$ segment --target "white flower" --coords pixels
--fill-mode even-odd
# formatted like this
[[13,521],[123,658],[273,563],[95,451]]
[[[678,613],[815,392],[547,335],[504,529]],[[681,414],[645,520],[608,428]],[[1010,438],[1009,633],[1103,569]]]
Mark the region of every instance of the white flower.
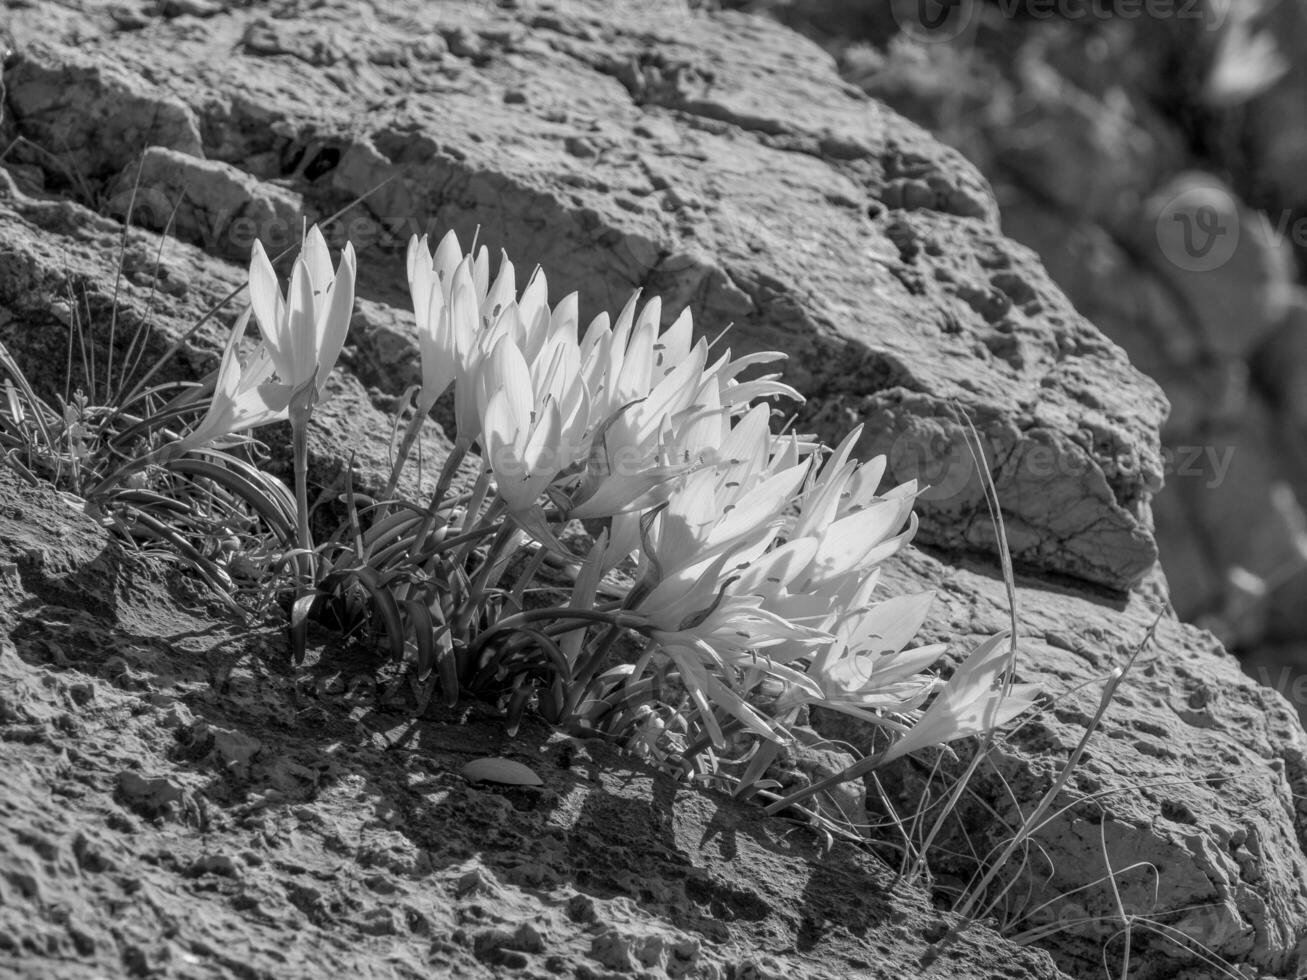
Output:
[[275,367],[267,345],[261,345],[244,363],[240,362],[237,352],[250,316],[247,309],[234,326],[224,351],[209,409],[199,425],[174,445],[173,452],[178,454],[201,447],[254,427],[286,419],[286,404],[270,405],[265,390]]
[[882,765],[896,757],[933,745],[940,745],[966,736],[983,733],[1002,726],[1033,706],[1040,692],[1039,686],[1032,684],[1013,684],[1005,691],[995,685],[1008,660],[1008,634],[1005,630],[981,643],[957,669],[914,726],[882,755],[877,764]]
[[434,257],[429,253],[426,236],[419,240],[415,235],[410,241],[407,256],[409,285],[415,314],[421,361],[422,387],[418,402],[419,415],[425,415],[458,375],[458,364],[453,325],[447,294],[456,267],[461,259],[453,232],[449,232],[442,240]]
[[541,494],[565,463],[560,447],[561,418],[558,403],[551,395],[536,398],[529,368],[521,353],[508,336],[501,336],[491,353],[479,364],[477,381],[483,446],[486,460],[495,476],[499,494],[507,504],[511,513],[521,515],[533,508]]
[[294,264],[287,297],[283,297],[275,272],[260,242],[255,241],[250,268],[251,304],[278,381],[264,386],[268,404],[286,403],[295,417],[306,418],[317,400],[341,350],[352,314],[356,269],[353,246],[347,243],[338,268],[333,272],[325,239],[316,225],[308,231],[301,253]]

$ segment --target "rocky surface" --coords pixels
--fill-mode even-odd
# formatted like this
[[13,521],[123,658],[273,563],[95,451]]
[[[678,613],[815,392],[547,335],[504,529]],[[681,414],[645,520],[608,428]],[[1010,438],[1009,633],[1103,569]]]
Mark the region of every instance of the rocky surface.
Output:
[[[770,13],[821,40],[840,56],[844,76],[960,149],[984,172],[1002,205],[1004,231],[1035,250],[1079,311],[1129,352],[1133,364],[1160,382],[1173,409],[1162,431],[1165,487],[1154,499],[1156,536],[1175,605],[1184,618],[1204,623],[1241,654],[1250,672],[1290,696],[1307,663],[1307,627],[1300,598],[1306,577],[1307,436],[1302,407],[1307,385],[1301,274],[1307,252],[1301,172],[1307,146],[1295,121],[1307,110],[1302,54],[1307,48],[1307,24],[1299,4],[1206,2],[1122,8],[1119,17],[1103,4],[1030,5],[1031,16],[1003,16],[1027,7],[964,1],[934,30],[921,25],[912,4],[846,4],[814,0],[739,4]],[[1307,699],[1294,697],[1307,717]]]
[[[1215,964],[1255,966],[1257,974],[1293,977],[1307,967],[1304,924],[1307,826],[1307,742],[1294,711],[1279,694],[1245,677],[1211,634],[1163,616],[1151,642],[1144,642],[1157,616],[1161,590],[1154,585],[1121,604],[1023,579],[1017,586],[1023,681],[1038,681],[1057,696],[1056,705],[993,746],[972,784],[975,794],[946,831],[937,873],[966,881],[975,869],[975,856],[1004,844],[1053,782],[1098,710],[1106,673],[1141,650],[1067,785],[1057,793],[1029,848],[999,879],[1013,888],[996,909],[1011,936],[1057,934],[1046,943],[1065,972],[1087,978],[1101,975],[1104,960],[1122,965],[1125,931],[1131,931],[1130,977],[1157,979],[1220,974]],[[1003,622],[1007,606],[1003,583],[992,569],[966,562],[951,567],[919,554],[893,569],[891,591],[915,592],[928,585],[940,589],[928,631],[941,639],[992,634]],[[884,775],[905,814],[914,812],[933,777],[925,761]],[[833,725],[823,731],[859,740],[847,726]]]
[[[928,962],[921,958],[957,919],[936,912],[922,891],[897,885],[885,865],[852,845],[825,847],[816,836],[719,795],[704,794],[642,769],[599,742],[577,741],[534,727],[515,740],[475,705],[415,718],[407,686],[382,685],[371,656],[330,647],[309,669],[287,671],[282,628],[247,630],[215,617],[191,584],[122,548],[54,493],[31,490],[0,469],[0,772],[0,973],[43,980],[110,976],[273,979],[333,974],[360,978],[535,977],[811,978],[929,976],[1052,980],[1060,975],[1045,953],[1013,946],[979,925]],[[540,776],[539,788],[468,782],[461,773],[467,762],[485,755],[519,760]]]
[[[934,851],[936,900],[946,903],[1051,784],[1090,722],[1104,679],[1142,641],[1161,600],[1148,502],[1164,470],[1157,432],[1165,409],[1159,390],[1075,312],[1029,252],[999,232],[995,199],[978,172],[909,123],[840,81],[831,58],[767,19],[726,12],[525,4],[152,5],[139,11],[69,3],[11,10],[15,52],[5,65],[5,182],[0,184],[0,337],[47,388],[62,387],[68,323],[87,316],[101,342],[116,292],[120,331],[148,321],[152,356],[178,339],[229,290],[253,233],[277,246],[295,240],[301,209],[312,221],[368,193],[333,229],[360,247],[361,299],[335,398],[314,435],[315,477],[327,483],[352,449],[382,460],[394,396],[416,377],[401,250],[409,232],[453,228],[545,266],[556,295],[579,288],[584,311],[612,308],[637,284],[663,295],[668,316],[690,304],[710,335],[734,321],[730,343],[747,348],[779,346],[792,354],[788,378],[811,396],[803,421],[839,435],[868,422],[863,452],[888,451],[895,477],[922,472],[925,541],[891,571],[890,590],[937,589],[929,636],[964,644],[1006,622],[1002,583],[989,562],[962,554],[992,541],[953,404],[976,420],[1025,575],[1019,584],[1022,681],[1042,682],[1058,699],[980,765],[961,823],[946,825]],[[281,635],[242,633],[203,610],[180,581],[134,562],[45,495],[19,495],[10,480],[0,528],[7,642],[2,934],[36,976],[56,956],[69,977],[108,969],[220,977],[330,970],[367,975],[1048,976],[1059,974],[1041,954],[979,928],[952,937],[918,892],[896,890],[879,861],[852,848],[812,851],[805,831],[638,773],[630,763],[535,730],[513,742],[475,709],[411,721],[365,652],[328,649],[300,673],[284,667]],[[1284,701],[1243,677],[1212,636],[1165,617],[1022,861],[999,880],[1017,882],[995,924],[1050,951],[1062,971],[1100,977],[1104,959],[1135,977],[1296,976],[1307,934],[1307,740]],[[455,775],[472,756],[502,753],[532,765],[546,788],[534,795],[468,787]],[[171,376],[195,376],[213,363],[219,331],[232,311],[184,342]],[[888,799],[909,814],[925,790],[931,759],[882,774]],[[116,290],[121,218],[132,211]]]
[[[317,217],[368,194],[340,227],[361,249],[377,300],[400,295],[404,264],[396,260],[410,232],[448,227],[514,254],[546,257],[556,295],[581,287],[603,307],[617,307],[636,285],[662,294],[667,312],[692,304],[702,329],[715,333],[730,322],[736,347],[789,351],[793,383],[815,399],[806,420],[831,437],[870,419],[862,452],[891,452],[895,476],[928,476],[937,488],[922,504],[926,539],[950,548],[993,546],[953,406],[972,415],[990,450],[990,467],[1013,523],[1013,553],[1020,562],[1120,589],[1135,583],[1156,560],[1146,504],[1162,483],[1156,431],[1166,408],[1160,393],[1073,311],[1030,254],[999,234],[995,205],[981,178],[954,153],[836,79],[825,53],[762,19],[630,6],[613,22],[601,4],[506,12],[489,5],[392,3],[375,9],[364,38],[352,42],[353,7],[322,5],[309,17],[275,16],[276,8],[227,9],[209,18],[155,18],[134,29],[82,16],[77,46],[16,26],[17,52],[5,71],[14,160],[33,166],[49,190],[100,189],[125,214],[136,186],[144,225],[162,228],[173,211],[176,235],[220,255],[242,254],[256,233],[280,245],[298,233],[295,208]],[[952,459],[947,473],[926,472],[925,457]],[[76,159],[75,173],[50,160]]]

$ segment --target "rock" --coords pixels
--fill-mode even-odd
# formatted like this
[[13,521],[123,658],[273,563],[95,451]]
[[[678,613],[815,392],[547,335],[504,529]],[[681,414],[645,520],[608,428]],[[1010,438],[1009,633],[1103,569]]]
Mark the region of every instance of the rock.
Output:
[[[1184,597],[1180,610],[1217,632],[1228,645],[1254,650],[1266,632],[1265,619],[1280,598],[1274,594],[1288,574],[1305,563],[1291,509],[1298,506],[1285,474],[1275,428],[1267,406],[1254,394],[1245,397],[1241,411],[1222,421],[1209,421],[1205,433],[1206,445],[1191,445],[1174,454],[1167,486],[1159,497],[1168,514],[1188,517],[1184,526],[1208,529],[1194,545],[1202,551],[1201,564],[1222,577],[1214,593],[1204,594],[1181,570],[1176,577],[1177,593]],[[1256,607],[1239,616],[1230,606],[1245,574],[1260,580],[1273,592],[1259,597]],[[1173,540],[1180,537],[1183,529],[1167,527]]]
[[250,766],[256,755],[262,751],[263,746],[260,740],[238,730],[201,723],[192,733],[192,737],[203,744],[211,746],[210,750],[215,762],[219,767],[237,774],[248,774]]
[[[1229,7],[1231,15],[1222,26],[1226,35],[1240,32],[1269,44],[1270,57],[1264,54],[1257,58],[1258,67],[1268,67],[1273,56],[1278,73],[1268,73],[1269,83],[1251,92],[1248,98],[1234,100],[1231,104],[1217,107],[1226,123],[1228,138],[1243,144],[1244,161],[1251,181],[1268,188],[1274,200],[1293,210],[1295,217],[1307,203],[1299,177],[1307,157],[1307,140],[1281,123],[1288,113],[1299,113],[1307,102],[1307,78],[1301,58],[1307,44],[1307,14],[1295,5],[1234,4]],[[1300,251],[1307,241],[1294,241]]]
[[[349,705],[328,704],[329,743],[309,724],[286,725],[301,703],[304,679],[260,664],[267,638],[244,630],[232,638],[221,621],[184,624],[210,641],[197,649],[176,649],[148,677],[191,703],[201,700],[211,730],[236,728],[307,763],[331,762],[331,777],[288,798],[227,797],[216,759],[204,776],[159,733],[149,691],[124,693],[90,671],[103,653],[86,639],[90,625],[105,626],[106,611],[66,624],[64,608],[28,593],[0,597],[0,624],[16,636],[21,655],[0,642],[6,689],[22,686],[49,704],[60,696],[44,678],[85,677],[103,710],[85,734],[54,733],[60,748],[21,740],[22,724],[0,715],[0,898],[0,955],[22,975],[47,975],[51,956],[88,975],[121,972],[127,935],[130,962],[149,969],[178,962],[215,975],[256,972],[306,979],[332,964],[350,975],[375,976],[378,961],[393,965],[393,975],[471,975],[508,968],[543,968],[566,975],[604,975],[617,963],[670,976],[840,976],[856,962],[877,964],[891,975],[1059,980],[1047,953],[1011,945],[977,924],[943,954],[940,968],[922,972],[919,959],[942,919],[921,890],[895,882],[891,872],[864,850],[839,843],[829,852],[817,838],[724,796],[705,794],[648,771],[600,742],[586,745],[588,764],[575,770],[553,764],[554,749],[571,739],[545,740],[540,730],[504,750],[531,756],[560,794],[548,808],[474,807],[473,788],[454,775],[472,749],[503,742],[503,726],[447,714],[406,721],[422,751],[393,752],[351,732]],[[51,495],[31,490],[0,468],[0,504],[38,527],[57,521]],[[140,581],[122,592],[118,620],[132,624],[167,591]],[[69,648],[64,667],[40,666],[34,632]],[[195,658],[224,666],[227,682],[214,686],[207,675],[187,680],[180,664]],[[154,819],[157,807],[178,809],[189,798],[204,829]],[[106,546],[106,532],[93,524],[69,532],[92,555]],[[511,880],[525,853],[549,872],[525,885]],[[774,952],[748,966],[739,952],[779,943],[802,952]],[[115,798],[141,809],[148,820],[130,819],[113,803]],[[382,810],[403,815],[393,826],[378,826]],[[240,695],[242,684],[257,684],[258,698]]]
[[[837,774],[854,764],[856,760],[852,754],[829,742],[812,729],[800,726],[793,729],[802,742],[794,750],[794,768],[801,776],[801,780],[781,782],[788,789],[813,784]],[[852,828],[859,833],[868,825],[865,803],[865,793],[857,781],[838,784],[814,798],[822,813],[837,823]]]
[[[1020,680],[1041,682],[1060,699],[992,749],[959,813],[975,843],[945,825],[935,863],[963,882],[1049,787],[1094,716],[1095,686],[1145,636],[1160,598],[1149,504],[1167,465],[1157,442],[1165,400],[1052,284],[1033,254],[999,232],[995,194],[963,158],[839,79],[827,54],[771,22],[739,14],[571,4],[566,12],[411,3],[391,4],[363,26],[353,4],[324,2],[305,18],[237,6],[215,18],[180,17],[74,44],[96,17],[57,3],[13,15],[21,50],[6,68],[8,134],[63,139],[86,155],[91,190],[109,189],[140,155],[214,179],[216,200],[300,201],[311,219],[348,211],[360,247],[360,326],[310,434],[314,491],[331,486],[354,455],[361,487],[384,481],[395,399],[415,377],[401,250],[409,233],[449,228],[547,267],[553,298],[578,288],[585,312],[616,308],[637,284],[664,295],[669,317],[689,302],[704,333],[736,322],[728,342],[743,350],[780,347],[792,354],[790,380],[812,396],[799,421],[830,437],[867,422],[859,452],[887,451],[894,476],[932,479],[921,540],[962,552],[994,546],[954,403],[973,419],[1022,564]],[[724,976],[1061,976],[1047,952],[1005,942],[981,922],[956,935],[957,920],[863,849],[821,843],[748,807],[651,775],[599,744],[576,769],[531,756],[551,794],[527,801],[475,789],[448,775],[487,750],[526,756],[537,744],[503,745],[503,729],[438,711],[404,726],[418,752],[370,728],[382,715],[325,699],[308,719],[290,673],[329,666],[285,667],[280,632],[240,639],[240,649],[158,650],[110,665],[64,613],[86,567],[100,601],[85,615],[116,642],[222,631],[178,609],[157,566],[109,562],[104,530],[0,470],[0,550],[21,573],[0,595],[15,651],[3,669],[47,708],[44,673],[76,671],[89,692],[86,731],[1,714],[0,760],[12,787],[0,808],[0,831],[58,840],[49,815],[104,830],[130,870],[90,898],[70,874],[34,881],[27,850],[0,846],[2,936],[25,969],[51,949],[96,971],[157,968],[184,951],[210,972],[362,973],[391,956],[397,972],[455,975],[544,962],[582,976],[620,968]],[[1212,637],[1164,618],[1022,862],[1004,869],[1032,898],[1006,925],[1034,928],[1065,970],[1096,977],[1117,910],[1103,875],[1117,873],[1128,914],[1153,915],[1242,967],[1280,975],[1296,969],[1307,921],[1304,815],[1307,740],[1283,700],[1242,676]],[[242,279],[241,265],[169,240],[158,277],[140,259],[158,239],[88,212],[57,165],[32,152],[43,179],[0,183],[0,335],[47,391],[62,390],[72,284],[100,323],[113,308],[120,238],[127,238],[118,322],[125,332],[150,319],[148,358],[165,351]],[[885,574],[891,593],[934,587],[941,597],[924,637],[964,648],[1005,625],[1004,593],[992,563],[910,553]],[[263,785],[238,802],[181,766],[146,699],[165,683],[221,728],[273,749]],[[1142,927],[1135,935],[1135,975],[1162,977],[1211,965]],[[211,367],[231,314],[186,341],[166,377],[192,381]],[[176,804],[190,794],[206,834],[130,818],[111,802]],[[179,883],[203,854],[261,854],[207,893]],[[884,772],[889,798],[912,814],[924,788],[917,761]],[[58,902],[78,908],[89,943],[41,913]],[[50,557],[28,561],[18,542],[49,541]],[[1113,213],[1107,181],[1094,192],[1095,212]],[[1069,927],[1046,936],[1044,901]],[[284,435],[267,432],[276,460],[286,467]],[[168,125],[138,127],[143,105]],[[432,423],[432,456],[449,445]],[[812,776],[840,760],[809,758]]]
[[19,130],[36,146],[19,148],[20,159],[39,158],[42,168],[50,168],[52,159],[66,186],[82,193],[90,189],[85,183],[102,180],[132,163],[151,145],[198,157],[204,156],[198,113],[168,93],[166,86],[148,81],[146,77],[91,51],[66,48],[58,51],[25,42],[20,54],[5,69],[7,105]]
[[159,232],[167,230],[175,237],[242,264],[248,262],[253,243],[258,239],[272,257],[299,244],[302,232],[302,205],[298,196],[225,163],[201,159],[156,145],[145,148],[140,163],[127,166],[118,178],[108,207],[116,216],[125,217],[130,209],[133,222]]
[[[553,297],[578,288],[595,307],[616,308],[638,284],[664,295],[669,318],[691,302],[701,331],[713,336],[729,321],[737,349],[785,348],[791,355],[791,379],[814,400],[802,417],[829,437],[842,436],[849,424],[908,404],[938,418],[953,402],[985,426],[998,425],[1017,445],[1050,443],[1099,474],[1070,508],[1075,520],[1040,506],[1050,479],[1017,474],[1004,503],[1046,543],[1016,556],[1034,566],[1123,589],[1136,582],[1156,556],[1143,508],[1161,481],[1155,431],[1165,409],[1161,396],[1054,291],[1033,259],[998,234],[994,199],[974,169],[913,126],[840,83],[820,49],[757,17],[688,13],[694,32],[671,32],[657,11],[629,12],[618,25],[595,3],[578,6],[575,17],[606,31],[563,30],[527,11],[443,11],[438,25],[476,85],[452,81],[435,96],[414,92],[406,65],[369,64],[365,84],[339,87],[340,56],[326,26],[341,14],[320,10],[313,29],[277,22],[274,44],[250,41],[272,27],[247,10],[207,22],[226,39],[246,38],[219,70],[209,62],[213,43],[171,27],[177,57],[159,60],[156,40],[135,32],[114,35],[113,58],[123,71],[146,71],[206,122],[201,152],[261,178],[293,173],[311,216],[328,214],[360,195],[367,198],[354,215],[380,254],[360,254],[383,295],[403,295],[403,264],[398,255],[410,230],[454,228],[464,237],[548,260]],[[947,505],[923,507],[924,539],[948,548],[987,546],[974,532],[981,497],[970,490]],[[413,6],[411,24],[379,20],[370,36],[379,42],[409,37],[437,13]],[[34,84],[60,56],[53,40],[11,84]],[[568,51],[567,58],[518,58],[515,45],[541,45],[550,38]],[[56,114],[84,140],[102,124],[71,107]],[[568,144],[579,124],[596,155],[580,173]],[[529,104],[503,103],[502,92],[528,85],[537,93]],[[1086,400],[1086,382],[1119,392],[1112,403]],[[281,70],[289,51],[297,66],[292,84]],[[1116,464],[1123,452],[1140,463],[1128,474]],[[869,430],[863,452],[887,450]],[[503,108],[485,113],[487,93]]]
[[151,816],[166,813],[178,818],[194,810],[194,801],[186,787],[166,776],[147,776],[129,770],[118,773],[117,781],[121,796],[131,807],[144,815]]
[[1286,241],[1276,233],[1267,216],[1244,205],[1223,182],[1203,173],[1181,173],[1154,192],[1144,206],[1147,223],[1138,231],[1150,265],[1183,300],[1188,329],[1196,333],[1195,342],[1206,351],[1224,359],[1246,359],[1278,323],[1292,279],[1292,255]]
[[[1304,74],[1293,52],[1303,46],[1303,13],[1291,4],[1200,2],[1170,16],[1136,17],[1131,10],[1075,4],[1012,18],[992,4],[954,4],[938,29],[924,32],[912,4],[838,7],[819,0],[790,0],[772,6],[777,16],[821,38],[837,54],[846,77],[968,154],[994,186],[1008,235],[1035,249],[1077,310],[1128,351],[1132,364],[1161,384],[1172,410],[1162,429],[1164,490],[1154,498],[1155,540],[1179,614],[1206,623],[1251,658],[1266,644],[1301,641],[1307,630],[1292,582],[1292,535],[1276,501],[1287,492],[1295,502],[1307,498],[1300,426],[1296,374],[1300,297],[1293,260],[1307,254],[1298,166],[1307,143],[1280,122],[1302,108]],[[934,426],[918,422],[907,448],[932,438],[950,474],[970,458]],[[1229,478],[1217,487],[1188,461],[1232,454]],[[1238,582],[1246,572],[1266,576],[1265,594],[1252,603]],[[1010,516],[1008,521],[1023,538],[1029,532]]]
[[[1302,969],[1307,910],[1304,789],[1307,778],[1307,738],[1285,698],[1245,676],[1210,634],[1164,615],[1087,744],[1088,751],[1032,836],[1031,851],[997,879],[1023,898],[1004,912],[1013,934],[1063,923],[1054,950],[1060,969],[1086,978],[1102,967],[1103,939],[1117,931],[1115,898],[1103,875],[1114,874],[1127,912],[1176,927],[1226,963],[1248,963],[1267,975]],[[1054,781],[1095,714],[1108,671],[1124,665],[1157,619],[1154,594],[1137,593],[1115,608],[1087,595],[1018,579],[1019,681],[1039,683],[1056,702],[992,746],[954,820],[945,826],[935,871],[969,881],[977,869],[972,856],[1003,845]],[[988,569],[968,562],[951,568],[918,554],[891,570],[893,595],[941,589],[921,639],[991,635],[1006,619],[1004,586]],[[1194,962],[1165,935],[1140,929],[1134,935],[1132,976],[1172,976],[1162,964]],[[904,819],[916,811],[930,771],[926,761],[889,767],[878,775]],[[867,749],[872,735],[860,724],[828,712],[817,721],[821,733]],[[1259,855],[1253,875],[1238,849],[1249,842]],[[957,773],[962,763],[945,761],[944,770]]]
[[1307,298],[1300,294],[1293,297],[1286,305],[1283,318],[1273,332],[1256,352],[1252,360],[1252,369],[1257,383],[1276,412],[1295,433],[1307,432]]
[[[122,379],[122,361],[131,338],[142,332],[142,365],[154,365],[175,342],[181,346],[167,376],[194,379],[217,365],[226,334],[239,311],[230,305],[204,320],[244,276],[240,268],[210,259],[197,250],[170,241],[160,250],[158,237],[149,235],[150,248],[143,245],[145,232],[129,233],[126,251],[122,251],[122,229],[117,223],[64,200],[36,199],[20,193],[0,170],[0,291],[8,315],[0,326],[0,340],[20,363],[36,391],[48,397],[64,391],[70,324],[58,320],[57,298],[74,295],[78,301],[79,319],[101,368],[98,380],[103,385],[109,323],[117,324],[117,340],[114,378]],[[72,382],[84,386],[92,396],[101,395],[78,371]],[[143,367],[128,378],[139,382]],[[202,324],[194,335],[184,338],[196,324]],[[186,282],[186,290],[172,287]]]

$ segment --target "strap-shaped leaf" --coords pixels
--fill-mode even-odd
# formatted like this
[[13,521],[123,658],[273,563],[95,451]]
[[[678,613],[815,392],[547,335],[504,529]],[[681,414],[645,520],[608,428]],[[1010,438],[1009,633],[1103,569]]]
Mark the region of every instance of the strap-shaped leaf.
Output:
[[324,591],[333,592],[353,579],[358,582],[372,597],[374,615],[380,617],[387,631],[388,645],[392,659],[397,662],[402,661],[405,635],[399,606],[393,593],[384,586],[375,570],[367,566],[353,566],[335,570],[323,582]]
[[171,461],[168,465],[170,470],[189,476],[208,479],[232,492],[249,505],[269,526],[285,546],[290,546],[296,541],[294,510],[270,485],[269,479],[259,471],[223,453],[221,464],[207,459],[190,456]]
[[517,734],[525,709],[535,689],[535,682],[525,681],[511,695],[506,711],[506,726],[508,735],[512,737]]
[[417,648],[417,677],[420,682],[425,682],[434,667],[437,657],[435,639],[436,627],[429,608],[426,604],[415,599],[406,599],[403,605],[408,618]]

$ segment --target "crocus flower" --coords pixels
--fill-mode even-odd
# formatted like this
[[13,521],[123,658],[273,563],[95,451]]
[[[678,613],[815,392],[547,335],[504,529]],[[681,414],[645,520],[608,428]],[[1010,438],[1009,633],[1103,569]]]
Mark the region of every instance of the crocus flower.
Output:
[[515,345],[506,337],[501,339],[482,366],[486,388],[492,392],[481,406],[483,439],[488,460],[498,480],[500,496],[509,504],[510,511],[522,511],[531,506],[557,471],[560,418],[557,404],[550,399],[539,402],[534,398],[528,366]]
[[[299,560],[298,588],[301,598],[314,583],[316,560],[312,544],[307,487],[307,429],[309,420],[342,347],[352,314],[356,270],[353,246],[347,243],[337,269],[333,272],[325,239],[316,225],[309,230],[293,268],[287,297],[283,297],[275,272],[260,242],[255,241],[251,259],[249,288],[253,311],[259,322],[265,349],[278,379],[264,383],[257,390],[272,409],[286,408],[292,428]],[[293,631],[297,660],[303,656],[303,631]]]
[[238,357],[238,349],[250,316],[248,308],[234,326],[224,351],[209,409],[199,425],[175,444],[172,452],[178,454],[213,443],[254,427],[286,419],[286,404],[270,405],[265,395],[265,390],[274,370],[274,363],[266,345],[262,345],[242,364]]
[[429,251],[426,237],[419,239],[415,235],[410,241],[407,254],[408,276],[417,329],[421,362],[422,384],[417,407],[419,416],[425,416],[437,400],[456,379],[458,365],[450,310],[446,295],[456,262],[449,266],[449,251],[458,247],[451,231],[443,239],[434,257]]
[[839,615],[831,628],[836,640],[813,656],[806,672],[821,692],[816,702],[796,688],[785,691],[778,700],[777,712],[784,713],[804,703],[814,703],[877,724],[885,724],[878,711],[901,713],[917,708],[941,683],[923,672],[943,655],[947,645],[938,644],[903,650],[923,625],[933,597],[933,592],[884,599]]
[[278,381],[264,385],[264,394],[269,404],[288,404],[292,416],[305,421],[321,392],[343,345],[353,308],[356,263],[352,244],[346,245],[338,268],[333,272],[325,239],[316,225],[309,230],[292,272],[288,295],[283,297],[275,272],[260,242],[255,241],[250,268],[251,304]]
[[881,765],[893,759],[928,746],[939,745],[971,735],[984,733],[1007,723],[1033,706],[1040,692],[1039,686],[1031,684],[1012,684],[1005,690],[995,685],[1008,660],[1008,633],[1002,632],[986,640],[975,649],[959,667],[910,731],[892,745],[878,760]]
[[629,620],[677,664],[685,687],[700,709],[700,715],[715,745],[722,742],[721,731],[713,717],[712,705],[720,706],[757,734],[771,740],[782,740],[776,728],[745,702],[732,680],[739,670],[751,668],[759,674],[772,676],[813,700],[821,694],[815,682],[801,672],[758,654],[758,650],[786,641],[815,645],[833,639],[827,634],[788,622],[763,608],[763,600],[755,596],[729,595],[719,583],[730,560],[724,554],[697,574],[688,569],[664,579],[629,615]]

